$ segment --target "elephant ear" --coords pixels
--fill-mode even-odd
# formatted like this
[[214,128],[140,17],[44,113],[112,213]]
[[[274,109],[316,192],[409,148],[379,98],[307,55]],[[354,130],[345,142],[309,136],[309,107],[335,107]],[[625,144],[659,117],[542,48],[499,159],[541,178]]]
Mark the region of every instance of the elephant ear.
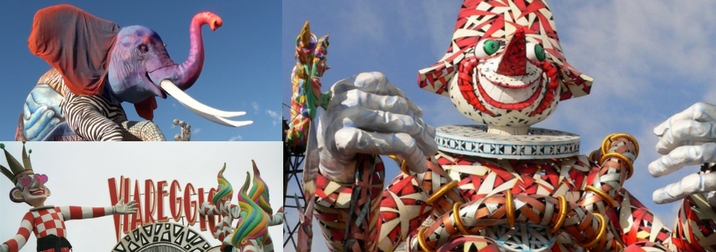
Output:
[[72,5],[63,4],[49,7],[39,10],[34,17],[31,34],[28,40],[28,46],[31,53],[40,57],[46,61],[53,67],[59,70],[71,92],[83,95],[92,95],[102,93],[105,80],[107,75],[110,58],[110,53],[120,28],[117,24],[96,17]]

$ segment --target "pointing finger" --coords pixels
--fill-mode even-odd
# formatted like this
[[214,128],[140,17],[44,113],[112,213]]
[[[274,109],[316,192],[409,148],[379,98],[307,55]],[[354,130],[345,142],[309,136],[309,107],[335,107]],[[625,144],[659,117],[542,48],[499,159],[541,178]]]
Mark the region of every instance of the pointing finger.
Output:
[[684,198],[692,194],[712,191],[716,190],[716,173],[707,173],[703,174],[691,174],[685,177],[679,182],[670,184],[665,187],[655,190],[653,194],[653,201],[658,204],[670,203]]
[[695,142],[711,142],[716,140],[715,122],[705,122],[680,120],[672,123],[669,128],[667,128],[657,143],[656,148],[657,152],[661,154],[667,154],[676,147],[687,144],[692,144]]
[[703,102],[699,102],[694,104],[685,110],[674,115],[656,127],[655,126],[654,133],[658,136],[662,136],[666,131],[669,128],[678,121],[696,121],[701,122],[714,121],[714,118],[716,118],[716,106]]
[[699,165],[705,163],[710,163],[716,161],[716,143],[708,143],[698,146],[679,146],[669,153],[652,162],[648,165],[648,169],[651,175],[655,177],[658,177],[669,174],[686,166]]

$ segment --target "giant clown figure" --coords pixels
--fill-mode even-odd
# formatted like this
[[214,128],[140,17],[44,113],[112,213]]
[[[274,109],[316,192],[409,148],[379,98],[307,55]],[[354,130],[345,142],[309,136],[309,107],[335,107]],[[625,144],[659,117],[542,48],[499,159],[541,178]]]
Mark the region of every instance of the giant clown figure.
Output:
[[[500,0],[464,0],[448,51],[435,65],[419,71],[419,87],[449,97],[459,111],[480,124],[432,128],[421,119],[422,111],[380,73],[362,73],[331,86],[332,99],[318,118],[316,159],[306,173],[317,170],[315,189],[309,188],[309,209],[303,221],[315,216],[331,251],[693,251],[716,250],[713,192],[716,188],[716,178],[708,168],[654,192],[654,202],[661,203],[682,200],[682,206],[674,230],[664,224],[622,185],[636,172],[633,163],[639,154],[639,145],[631,135],[618,133],[610,135],[589,155],[580,154],[579,136],[568,132],[531,127],[551,114],[560,101],[587,95],[593,80],[569,64],[563,54],[549,7],[543,0],[514,1]],[[648,165],[652,176],[662,176],[685,166],[716,162],[716,137],[710,130],[716,124],[716,106],[699,103],[656,127],[655,132],[660,139],[656,149],[664,156]],[[392,155],[404,171],[386,185],[381,155]],[[370,180],[357,179],[359,171],[368,171]],[[360,161],[367,154],[372,155],[370,163]],[[311,222],[303,222],[303,230],[308,230]]]

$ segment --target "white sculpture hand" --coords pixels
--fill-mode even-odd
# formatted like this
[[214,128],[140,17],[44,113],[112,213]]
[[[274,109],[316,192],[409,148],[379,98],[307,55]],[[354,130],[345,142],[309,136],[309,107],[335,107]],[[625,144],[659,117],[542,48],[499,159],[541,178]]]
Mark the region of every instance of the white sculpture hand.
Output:
[[0,252],[9,252],[9,247],[8,245],[3,243],[3,244],[0,245]]
[[[648,169],[652,176],[657,177],[669,174],[686,166],[701,165],[705,163],[716,163],[716,116],[716,105],[700,102],[673,116],[655,128],[654,133],[660,138],[655,149],[663,156],[649,164]],[[700,174],[691,174],[685,177],[679,182],[670,184],[665,187],[656,190],[653,194],[654,203],[667,203],[682,199],[692,194],[701,193],[707,194],[712,206],[716,206],[712,191],[716,191],[716,173],[704,173]]]
[[126,204],[123,203],[124,199],[120,198],[119,202],[114,206],[113,205],[114,213],[115,214],[132,214],[136,213],[138,209],[137,206],[138,204],[133,200],[129,202]]
[[405,159],[408,167],[414,172],[423,172],[427,170],[425,155],[433,155],[438,151],[434,139],[436,130],[421,119],[422,111],[413,103],[381,73],[377,72],[359,74],[353,77],[339,81],[331,87],[333,96],[325,112],[321,113],[319,117],[317,131],[317,139],[320,156],[320,168],[323,174],[332,179],[341,182],[351,182],[354,174],[353,162],[357,154],[397,155]]

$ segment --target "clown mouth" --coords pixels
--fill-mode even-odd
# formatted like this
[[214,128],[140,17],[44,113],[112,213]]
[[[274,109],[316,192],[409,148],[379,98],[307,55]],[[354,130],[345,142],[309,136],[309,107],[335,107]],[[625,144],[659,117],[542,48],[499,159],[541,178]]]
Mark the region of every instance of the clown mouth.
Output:
[[503,88],[512,89],[521,89],[529,87],[534,85],[538,83],[543,79],[541,78],[536,78],[532,81],[530,82],[522,82],[518,80],[513,80],[514,83],[503,82],[490,80],[486,75],[481,72],[480,71],[480,76],[482,77],[480,82],[481,84],[483,79],[484,80],[489,83]]
[[492,80],[480,71],[480,73],[476,85],[481,96],[488,104],[497,108],[511,110],[519,110],[524,109],[534,104],[542,91],[542,83],[544,79],[540,74],[530,82],[523,82],[511,84]]
[[45,194],[45,190],[42,188],[36,188],[34,189],[30,189],[29,191],[30,195],[37,196],[43,195]]

